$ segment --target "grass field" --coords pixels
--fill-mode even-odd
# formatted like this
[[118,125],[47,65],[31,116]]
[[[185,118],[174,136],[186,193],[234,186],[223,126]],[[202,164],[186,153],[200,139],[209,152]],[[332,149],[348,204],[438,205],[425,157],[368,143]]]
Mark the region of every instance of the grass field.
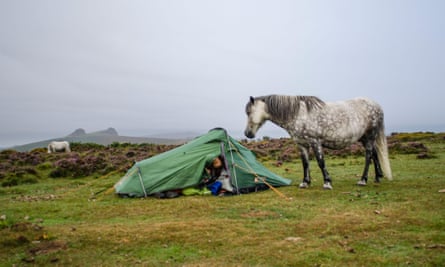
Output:
[[311,162],[313,181],[311,188],[303,190],[296,188],[301,179],[302,169],[300,161],[285,162],[279,168],[271,159],[264,159],[263,164],[275,172],[293,180],[294,185],[277,189],[287,197],[280,196],[272,190],[231,197],[195,196],[159,200],[154,198],[138,199],[121,199],[110,189],[123,173],[118,171],[102,176],[94,175],[79,179],[42,177],[38,183],[0,188],[0,266],[7,266],[375,266],[443,266],[445,262],[445,193],[438,192],[445,188],[445,142],[430,142],[426,139],[425,144],[434,157],[419,160],[415,154],[390,154],[394,181],[383,180],[380,184],[369,183],[365,188],[355,186],[363,167],[363,157],[327,157],[327,165],[333,180],[334,191],[322,190],[322,178],[315,162]]

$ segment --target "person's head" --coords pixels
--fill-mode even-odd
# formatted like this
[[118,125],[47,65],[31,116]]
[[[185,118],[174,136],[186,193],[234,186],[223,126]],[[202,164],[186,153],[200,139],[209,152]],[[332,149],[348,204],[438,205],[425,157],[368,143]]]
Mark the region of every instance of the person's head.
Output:
[[213,168],[221,168],[222,166],[222,161],[220,157],[216,157],[213,161],[212,164]]

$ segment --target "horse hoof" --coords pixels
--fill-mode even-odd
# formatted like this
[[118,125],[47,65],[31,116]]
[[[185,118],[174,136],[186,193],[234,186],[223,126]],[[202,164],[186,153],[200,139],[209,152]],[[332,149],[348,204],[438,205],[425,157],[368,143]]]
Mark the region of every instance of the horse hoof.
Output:
[[299,188],[304,189],[309,187],[309,184],[305,182],[302,182],[299,186]]
[[331,184],[330,183],[326,183],[323,185],[323,189],[328,190],[332,190],[333,188]]
[[360,186],[366,186],[367,185],[366,181],[360,180],[361,181],[357,182],[357,185]]

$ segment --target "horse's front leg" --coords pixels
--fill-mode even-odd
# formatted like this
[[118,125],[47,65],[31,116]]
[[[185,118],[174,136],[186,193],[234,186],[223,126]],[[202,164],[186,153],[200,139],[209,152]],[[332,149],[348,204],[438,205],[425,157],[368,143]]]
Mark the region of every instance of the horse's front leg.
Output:
[[331,186],[332,181],[326,168],[325,163],[322,147],[321,143],[316,143],[318,144],[313,145],[313,149],[317,160],[318,165],[322,172],[324,180],[324,184],[322,188],[331,190],[332,188],[332,184]]
[[302,188],[308,188],[311,182],[310,172],[309,163],[309,155],[308,148],[301,146],[299,146],[301,159],[302,161],[304,176],[303,180],[299,187]]

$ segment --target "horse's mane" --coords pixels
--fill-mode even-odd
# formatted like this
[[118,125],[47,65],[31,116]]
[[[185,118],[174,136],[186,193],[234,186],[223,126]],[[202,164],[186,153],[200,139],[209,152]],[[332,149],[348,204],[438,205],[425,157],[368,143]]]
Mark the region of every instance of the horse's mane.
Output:
[[268,96],[264,96],[256,98],[263,101],[266,103],[270,115],[275,118],[282,121],[287,121],[290,119],[295,117],[299,112],[301,107],[301,103],[304,103],[306,108],[307,112],[311,112],[313,110],[318,109],[324,106],[326,104],[322,100],[317,97],[313,96],[296,96],[274,95],[270,95]]

